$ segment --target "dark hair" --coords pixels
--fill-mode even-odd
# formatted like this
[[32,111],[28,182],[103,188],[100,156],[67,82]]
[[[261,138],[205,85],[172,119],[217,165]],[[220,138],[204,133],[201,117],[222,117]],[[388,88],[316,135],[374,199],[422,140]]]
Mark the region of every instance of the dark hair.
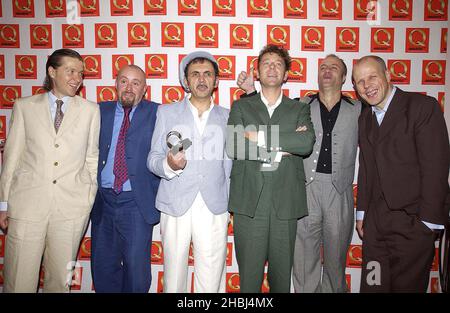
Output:
[[286,71],[289,71],[291,66],[291,58],[289,55],[288,51],[282,47],[275,45],[269,44],[271,45],[266,45],[260,52],[258,58],[258,68],[262,58],[265,54],[269,53],[273,53],[276,54],[282,58],[285,64],[285,67]]
[[52,90],[53,86],[53,84],[48,72],[49,68],[50,67],[54,67],[52,68],[56,69],[62,65],[61,61],[63,57],[69,57],[77,59],[83,62],[83,59],[79,53],[71,49],[58,49],[53,52],[48,58],[46,64],[46,75],[43,86],[48,91]]
[[215,77],[218,77],[219,75],[219,68],[217,63],[210,60],[210,59],[202,57],[197,57],[190,61],[186,66],[184,70],[184,73],[186,80],[188,76],[188,70],[190,65],[192,64],[199,63],[203,63],[206,61],[210,62],[212,65],[214,69]]
[[334,54],[328,54],[325,58],[325,59],[329,57],[332,57],[338,59],[342,65],[343,67],[343,72],[344,76],[347,76],[347,67],[345,63],[341,58]]

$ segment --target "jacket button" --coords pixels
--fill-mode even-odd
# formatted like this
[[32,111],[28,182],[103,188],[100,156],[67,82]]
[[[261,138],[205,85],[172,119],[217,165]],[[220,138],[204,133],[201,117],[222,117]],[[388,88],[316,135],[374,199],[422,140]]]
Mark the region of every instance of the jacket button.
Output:
[[54,162],[54,166],[58,166],[58,162]]
[[57,148],[59,147],[59,144],[55,144],[54,147]]
[[54,179],[53,184],[56,184],[58,182],[55,180]]

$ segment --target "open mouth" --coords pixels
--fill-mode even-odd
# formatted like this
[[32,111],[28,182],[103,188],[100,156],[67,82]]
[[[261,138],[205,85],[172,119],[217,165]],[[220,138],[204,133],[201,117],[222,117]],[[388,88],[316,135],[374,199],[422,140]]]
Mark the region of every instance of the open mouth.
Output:
[[371,90],[370,90],[365,93],[368,98],[371,99],[369,98],[374,98],[378,93],[378,89],[373,89]]

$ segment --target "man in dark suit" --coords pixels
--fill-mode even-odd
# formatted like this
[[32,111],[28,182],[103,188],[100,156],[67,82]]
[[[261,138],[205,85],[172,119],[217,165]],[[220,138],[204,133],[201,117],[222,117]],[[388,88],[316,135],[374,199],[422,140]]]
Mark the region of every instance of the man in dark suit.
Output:
[[390,75],[383,60],[376,56],[366,56],[357,61],[353,69],[353,83],[360,97],[372,107],[363,111],[359,120],[359,142],[360,150],[358,183],[357,222],[357,230],[363,241],[363,266],[361,280],[361,292],[426,292],[429,279],[429,273],[434,255],[437,232],[442,229],[448,217],[449,208],[444,204],[449,191],[448,181],[449,161],[449,139],[443,115],[438,103],[434,98],[416,93],[406,92],[390,84]]
[[271,292],[290,292],[291,275],[297,220],[307,214],[305,183],[305,176],[302,157],[311,153],[315,139],[313,126],[311,122],[309,106],[284,96],[282,92],[282,85],[287,79],[290,62],[290,58],[287,51],[276,46],[269,45],[259,53],[257,75],[261,84],[261,92],[253,96],[243,98],[233,103],[228,122],[228,129],[226,146],[228,155],[233,159],[230,190],[229,210],[234,213],[234,236],[240,279],[240,292],[260,292],[263,280],[265,264],[268,260],[268,280]]
[[159,212],[155,208],[155,199],[160,179],[148,170],[146,164],[156,118],[158,104],[143,100],[147,87],[144,72],[138,66],[130,65],[121,69],[116,79],[116,87],[119,101],[100,103],[101,119],[100,141],[99,146],[98,182],[99,188],[91,215],[92,223],[92,257],[91,261],[94,286],[97,292],[148,292],[151,283],[150,252],[153,227],[159,220]]

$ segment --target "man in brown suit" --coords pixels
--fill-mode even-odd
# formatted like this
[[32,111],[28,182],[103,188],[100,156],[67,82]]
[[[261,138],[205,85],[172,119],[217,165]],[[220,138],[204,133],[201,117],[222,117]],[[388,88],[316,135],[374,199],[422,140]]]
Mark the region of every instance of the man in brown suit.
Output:
[[363,241],[363,266],[361,280],[361,292],[426,292],[429,279],[429,273],[435,251],[434,246],[438,231],[443,228],[449,212],[445,202],[449,189],[448,183],[449,163],[449,139],[443,115],[438,103],[434,98],[416,93],[405,92],[390,83],[390,75],[383,60],[376,56],[366,56],[357,61],[353,69],[353,83],[360,97],[371,106],[362,112],[359,121],[359,144],[360,148],[358,185],[357,230]]

